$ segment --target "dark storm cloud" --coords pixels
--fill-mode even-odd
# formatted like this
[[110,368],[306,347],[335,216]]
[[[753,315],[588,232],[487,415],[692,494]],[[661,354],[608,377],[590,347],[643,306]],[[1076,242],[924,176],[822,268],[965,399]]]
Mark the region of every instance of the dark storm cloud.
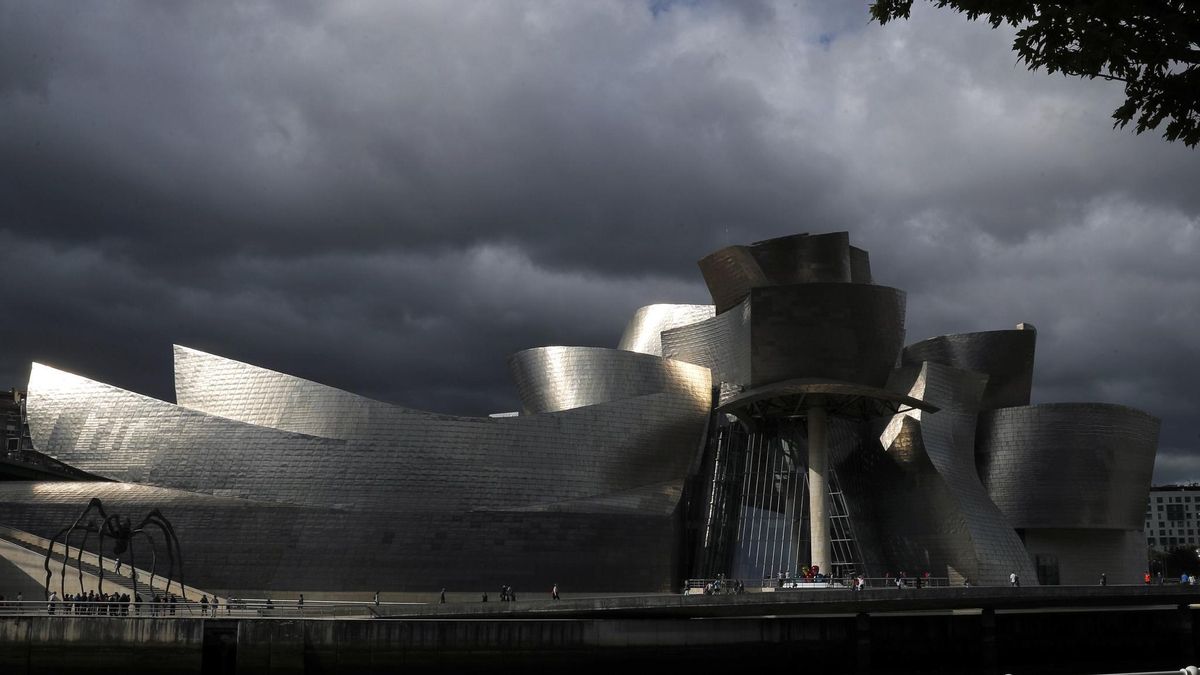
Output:
[[1038,325],[1037,400],[1108,400],[1142,407],[1164,418],[1159,479],[1200,478],[1197,380],[1200,208],[1197,153],[1109,128],[1120,87],[1028,73],[1014,62],[1010,35],[919,4],[911,21],[882,27],[867,22],[866,3],[540,2],[0,3],[0,264],[7,275],[8,320],[0,376],[21,384],[33,359],[170,399],[170,343],[178,342],[411,406],[473,414],[515,407],[503,358],[521,348],[553,343],[613,346],[633,309],[652,302],[706,300],[694,261],[716,247],[800,231],[850,230],[854,242],[871,250],[878,281],[909,290],[909,339],[1030,322]]

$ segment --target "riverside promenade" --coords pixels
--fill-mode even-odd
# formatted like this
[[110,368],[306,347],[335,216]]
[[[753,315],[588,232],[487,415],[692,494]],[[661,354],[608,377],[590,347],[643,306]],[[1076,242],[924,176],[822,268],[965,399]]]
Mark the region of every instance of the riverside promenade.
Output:
[[[181,613],[175,617],[7,615],[0,617],[0,673],[253,673],[536,672],[608,673],[627,668],[682,668],[695,673],[741,672],[747,668],[786,667],[793,673],[1102,673],[1176,670],[1195,663],[1200,626],[1192,603],[1200,601],[1194,586],[1160,586],[886,589],[789,591],[716,596],[661,595],[478,603],[379,605],[349,602],[338,616],[315,616],[281,601],[265,616],[255,611],[202,617]],[[362,613],[344,611],[348,606],[362,606]]]

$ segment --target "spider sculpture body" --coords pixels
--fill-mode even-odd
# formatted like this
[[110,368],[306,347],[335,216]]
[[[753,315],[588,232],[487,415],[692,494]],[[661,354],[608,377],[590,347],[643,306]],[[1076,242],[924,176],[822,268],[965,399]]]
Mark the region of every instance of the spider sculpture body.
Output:
[[112,554],[118,558],[127,554],[135,589],[138,576],[135,554],[135,540],[144,539],[151,557],[149,586],[153,592],[159,546],[151,532],[156,531],[162,535],[162,547],[168,558],[166,593],[170,594],[172,582],[179,584],[179,595],[186,601],[183,583],[183,566],[178,539],[171,524],[158,509],[153,509],[136,525],[128,518],[106,512],[100,499],[92,497],[87,506],[71,525],[60,530],[52,539],[44,561],[46,573],[45,593],[49,598],[53,573],[51,568],[52,558],[60,539],[63,547],[59,584],[60,597],[66,597],[65,586],[73,536],[82,535],[82,540],[76,545],[77,553],[75,563],[81,593],[84,589],[82,556],[90,535],[98,535],[98,591],[103,593],[105,540],[110,538]]

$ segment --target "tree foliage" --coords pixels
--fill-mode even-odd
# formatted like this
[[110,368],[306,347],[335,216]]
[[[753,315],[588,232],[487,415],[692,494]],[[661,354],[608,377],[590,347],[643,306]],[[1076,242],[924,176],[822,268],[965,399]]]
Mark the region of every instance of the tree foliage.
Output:
[[[1015,0],[930,0],[940,7],[949,7],[966,15],[969,20],[984,19],[994,28],[1006,23],[1019,29],[1012,48],[1031,70],[1044,68],[1051,73],[1123,81],[1127,100],[1113,112],[1114,127],[1123,127],[1136,120],[1136,133],[1158,128],[1165,120],[1164,138],[1195,147],[1200,138],[1200,0],[1062,0],[1046,2]],[[872,17],[881,23],[909,17],[913,0],[876,0],[870,7]]]

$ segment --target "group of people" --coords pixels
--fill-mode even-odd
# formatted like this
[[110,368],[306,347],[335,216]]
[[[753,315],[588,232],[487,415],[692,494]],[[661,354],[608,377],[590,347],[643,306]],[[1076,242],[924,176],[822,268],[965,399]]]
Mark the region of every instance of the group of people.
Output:
[[[81,616],[117,616],[142,615],[143,608],[150,616],[174,616],[181,600],[173,594],[153,595],[148,603],[138,592],[131,596],[128,592],[99,593],[93,590],[60,596],[57,591],[51,591],[46,604],[46,612],[50,615],[58,614]],[[215,615],[219,606],[219,600],[214,596],[211,605],[208,598],[205,594],[200,601],[200,615]],[[23,595],[18,592],[17,599],[18,603],[23,603]],[[0,606],[4,601],[4,596],[0,594]]]
[[[1166,583],[1174,583],[1167,581],[1161,572],[1154,576],[1148,571],[1143,574],[1144,584],[1151,585],[1156,578],[1159,585]],[[1198,584],[1197,575],[1190,575],[1185,572],[1180,575],[1178,583],[1182,585],[1190,585],[1194,586]],[[1102,583],[1101,585],[1106,585]]]
[[901,571],[897,576],[893,578],[890,572],[886,572],[884,578],[886,585],[894,585],[897,589],[909,587],[922,588],[930,585],[931,572],[925,571],[913,578],[908,577],[906,571]]
[[136,594],[132,597],[127,593],[98,593],[92,589],[84,593],[66,594],[60,599],[56,591],[52,591],[49,597],[47,605],[47,612],[54,615],[60,607],[63,614],[107,616],[128,616],[130,612],[130,604],[134,604],[133,613],[140,613],[140,605],[142,601],[140,594]]
[[704,589],[704,595],[710,595],[728,593],[739,595],[743,593],[745,589],[744,583],[740,580],[727,581],[723,578],[719,578],[706,583]]

